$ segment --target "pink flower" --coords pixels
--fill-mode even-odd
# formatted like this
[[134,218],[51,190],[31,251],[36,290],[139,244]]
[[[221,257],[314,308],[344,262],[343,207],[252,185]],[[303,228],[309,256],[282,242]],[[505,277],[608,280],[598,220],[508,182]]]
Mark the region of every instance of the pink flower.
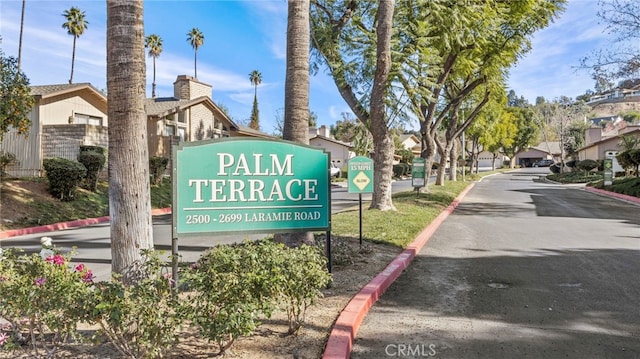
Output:
[[83,275],[82,277],[82,281],[85,283],[92,283],[93,281],[94,276],[91,270],[87,270]]
[[52,256],[50,256],[46,258],[46,261],[50,263],[52,263],[56,265],[64,265],[65,263],[65,259],[62,255],[58,254]]
[[167,281],[169,285],[173,285],[174,283],[174,279],[173,281],[172,274],[170,273],[165,273],[164,275],[163,273],[163,278]]
[[37,286],[41,286],[45,284],[46,280],[46,278],[44,277],[39,277],[41,278],[37,278],[34,280],[34,284]]
[[2,346],[8,342],[10,338],[6,333],[0,333],[0,346]]
[[83,272],[85,268],[85,265],[83,264],[79,264],[75,267],[75,271],[78,272]]

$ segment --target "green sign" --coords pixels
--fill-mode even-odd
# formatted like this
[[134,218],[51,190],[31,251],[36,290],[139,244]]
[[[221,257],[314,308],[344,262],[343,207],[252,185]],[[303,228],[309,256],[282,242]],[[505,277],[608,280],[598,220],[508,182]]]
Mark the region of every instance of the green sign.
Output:
[[349,160],[348,165],[348,193],[373,193],[373,160],[362,156],[358,156]]
[[185,142],[173,147],[173,215],[174,237],[207,233],[237,233],[242,232],[267,233],[302,230],[325,230],[329,228],[330,205],[329,200],[329,155],[322,150],[283,141],[233,138],[229,139]]
[[426,162],[425,158],[417,157],[413,159],[412,168],[412,187],[425,187],[425,175],[426,171],[425,170]]
[[604,185],[611,185],[613,181],[614,174],[613,169],[613,159],[611,158],[607,158],[603,160],[604,174]]

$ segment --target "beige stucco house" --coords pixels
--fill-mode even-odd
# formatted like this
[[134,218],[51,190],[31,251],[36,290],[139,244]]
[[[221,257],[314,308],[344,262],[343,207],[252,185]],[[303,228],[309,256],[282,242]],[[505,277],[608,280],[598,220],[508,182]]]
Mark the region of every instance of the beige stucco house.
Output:
[[347,163],[349,159],[356,155],[351,150],[352,147],[350,143],[347,143],[337,140],[330,135],[329,130],[324,124],[320,128],[310,127],[309,130],[309,142],[310,146],[319,147],[330,153],[331,161],[339,168],[343,168]]
[[28,137],[20,136],[13,129],[5,134],[4,138],[0,145],[0,150],[12,153],[16,156],[17,162],[6,170],[12,176],[23,177],[38,176],[42,175],[42,162],[44,158],[53,157],[60,157],[75,160],[79,154],[79,145],[91,145],[108,147],[107,127],[108,123],[107,112],[107,99],[105,95],[88,83],[31,86],[31,92],[35,99],[35,104],[28,116],[31,122]]
[[536,161],[544,159],[550,159],[558,162],[561,156],[561,151],[560,142],[551,141],[547,141],[531,147],[524,151],[517,153],[515,157],[516,164],[522,167],[531,167]]
[[613,158],[614,166],[614,171],[622,171],[622,169],[618,164],[615,155],[624,149],[620,144],[622,136],[631,136],[640,137],[640,126],[625,126],[614,131],[606,131],[600,127],[593,127],[586,129],[585,138],[586,145],[578,150],[578,160],[583,160],[587,159],[598,160],[609,157]]
[[148,98],[145,102],[145,110],[148,121],[147,125],[149,150],[149,155],[161,157],[171,158],[171,146],[181,141],[193,141],[216,138],[229,137],[236,135],[245,135],[236,133],[241,129],[211,100],[212,86],[199,81],[189,75],[179,75],[174,83],[174,97]]

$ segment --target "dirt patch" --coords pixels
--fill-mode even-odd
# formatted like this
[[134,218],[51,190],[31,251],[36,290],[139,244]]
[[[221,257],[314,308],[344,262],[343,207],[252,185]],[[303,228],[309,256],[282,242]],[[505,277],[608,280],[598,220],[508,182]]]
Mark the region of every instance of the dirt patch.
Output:
[[29,218],[32,211],[31,203],[37,203],[52,202],[57,201],[47,192],[48,184],[44,182],[40,182],[16,180],[10,181],[2,181],[0,184],[0,231],[4,230],[25,227],[20,224],[24,222]]

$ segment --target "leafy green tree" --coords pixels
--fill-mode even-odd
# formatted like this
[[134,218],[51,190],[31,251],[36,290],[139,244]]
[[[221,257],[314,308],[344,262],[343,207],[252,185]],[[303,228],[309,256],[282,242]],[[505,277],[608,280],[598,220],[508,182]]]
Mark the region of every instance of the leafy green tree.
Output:
[[0,49],[0,143],[6,133],[13,127],[19,135],[27,135],[31,126],[31,122],[28,115],[35,103],[35,100],[31,93],[29,85],[29,80],[24,73],[18,70],[17,61],[14,57],[5,57],[3,52]]
[[249,127],[255,130],[260,130],[259,119],[259,113],[257,95],[257,86],[261,84],[262,80],[262,75],[258,70],[254,70],[249,74],[249,78],[254,88],[254,96],[253,107],[250,120]]
[[163,50],[163,43],[162,39],[159,35],[155,34],[151,34],[145,38],[145,46],[148,50],[148,54],[153,60],[153,71],[152,94],[152,98],[156,98],[156,59],[159,57]]
[[510,167],[514,168],[516,164],[515,162],[515,158],[518,153],[525,150],[535,143],[536,138],[537,140],[538,128],[537,123],[535,123],[533,110],[529,108],[508,107],[503,116],[508,117],[502,120],[514,123],[517,129],[512,138],[505,138],[502,147],[506,155],[510,157]]
[[[485,76],[489,79],[499,78],[498,74],[530,48],[530,37],[539,29],[546,27],[563,8],[564,0],[554,1],[509,2],[491,1],[464,3],[431,1],[412,3],[408,6],[399,6],[400,12],[397,18],[406,19],[406,23],[398,24],[400,61],[403,65],[397,78],[407,96],[410,112],[420,121],[422,138],[423,155],[427,160],[427,167],[432,165],[437,146],[436,142],[444,121],[455,115],[456,96],[447,98],[444,90],[453,81],[471,84]],[[467,94],[458,99],[462,101]]]
[[89,23],[85,18],[86,15],[85,12],[76,7],[72,7],[68,10],[65,10],[62,16],[65,16],[66,22],[62,24],[62,28],[66,29],[68,34],[73,36],[73,48],[72,55],[71,72],[69,82],[69,84],[72,84],[73,79],[75,56],[76,46],[76,42],[78,38],[82,35],[87,28]]
[[194,77],[197,78],[197,51],[204,43],[204,36],[202,32],[197,28],[193,28],[187,35],[187,40],[190,44],[194,50]]
[[316,60],[315,69],[322,65],[328,68],[341,95],[359,121],[369,128],[374,141],[374,191],[370,207],[382,210],[395,210],[391,196],[391,182],[393,174],[393,142],[389,129],[389,124],[394,118],[393,110],[400,107],[394,106],[387,106],[391,83],[392,67],[398,64],[392,61],[391,40],[395,1],[385,0],[378,2],[378,7],[369,2],[322,0],[313,1],[311,10],[313,53]]

